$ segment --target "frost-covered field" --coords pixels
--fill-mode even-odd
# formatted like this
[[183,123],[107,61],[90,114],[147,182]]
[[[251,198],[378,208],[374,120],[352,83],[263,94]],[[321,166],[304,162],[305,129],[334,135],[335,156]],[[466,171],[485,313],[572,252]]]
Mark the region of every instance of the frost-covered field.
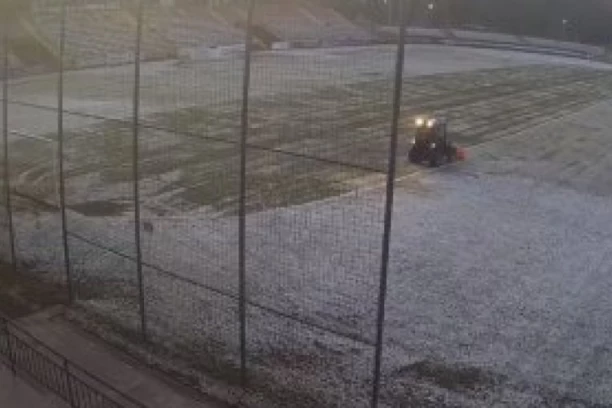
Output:
[[[612,307],[606,297],[610,285],[607,225],[612,221],[609,198],[608,120],[612,76],[605,65],[526,54],[410,45],[407,56],[398,190],[395,204],[384,366],[384,402],[390,406],[604,406],[612,404],[608,320]],[[253,384],[274,394],[278,406],[367,406],[371,377],[384,197],[382,188],[391,108],[393,47],[264,53],[255,56],[248,156],[247,233],[248,351]],[[154,342],[173,351],[175,363],[226,378],[234,377],[238,356],[237,287],[238,224],[237,219],[239,94],[242,62],[237,58],[197,64],[158,63],[144,64],[140,166],[143,219],[143,250],[147,319]],[[131,169],[130,68],[123,67],[68,73],[66,79],[66,180],[71,252],[79,304],[134,331],[138,326]],[[61,237],[56,210],[55,113],[33,105],[55,106],[53,77],[43,76],[12,83],[9,128],[20,133],[11,135],[10,163],[13,187],[25,197],[15,196],[18,255],[30,267],[62,277]],[[449,117],[454,138],[469,149],[469,162],[437,171],[419,169],[404,163],[414,114],[431,111]]]
[[[485,376],[482,406],[609,406],[612,402],[611,384],[610,312],[612,304],[608,295],[611,286],[612,244],[608,226],[612,218],[610,194],[610,158],[601,147],[609,145],[612,105],[609,101],[570,118],[543,126],[475,150],[473,159],[468,163],[423,177],[411,177],[402,183],[396,202],[394,239],[388,325],[388,364],[405,365],[394,379],[400,383],[416,378],[427,383],[441,381],[422,368],[425,361],[443,362],[441,372],[453,363],[485,369],[496,382],[494,387]],[[480,406],[476,401],[471,401],[465,406]]]

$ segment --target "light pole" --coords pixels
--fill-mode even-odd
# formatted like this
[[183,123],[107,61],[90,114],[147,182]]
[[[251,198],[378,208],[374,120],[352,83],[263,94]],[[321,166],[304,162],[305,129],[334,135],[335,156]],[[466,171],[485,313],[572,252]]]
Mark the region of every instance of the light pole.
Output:
[[561,39],[564,41],[568,40],[567,39],[567,26],[569,22],[567,19],[563,19],[562,22],[562,34]]
[[431,27],[434,27],[434,14],[435,4],[432,2],[430,2],[427,6],[428,11],[428,15],[429,21]]
[[392,0],[384,0],[384,4],[386,5],[387,11],[387,25],[390,26],[393,24],[393,17]]

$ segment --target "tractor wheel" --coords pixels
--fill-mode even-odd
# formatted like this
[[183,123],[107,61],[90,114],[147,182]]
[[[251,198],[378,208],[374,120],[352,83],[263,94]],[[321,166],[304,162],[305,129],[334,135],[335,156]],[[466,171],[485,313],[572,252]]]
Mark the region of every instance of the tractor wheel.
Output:
[[420,162],[419,158],[420,159],[419,155],[415,150],[411,149],[408,156],[409,160],[412,163],[417,164]]
[[438,167],[440,163],[440,161],[437,153],[433,153],[430,158],[429,162],[429,166],[432,167]]

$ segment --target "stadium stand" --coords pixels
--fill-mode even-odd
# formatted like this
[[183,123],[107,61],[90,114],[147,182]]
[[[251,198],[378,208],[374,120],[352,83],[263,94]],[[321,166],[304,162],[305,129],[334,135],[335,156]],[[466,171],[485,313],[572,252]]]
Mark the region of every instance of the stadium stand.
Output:
[[[67,60],[71,61],[73,66],[79,68],[109,65],[125,64],[133,61],[135,38],[135,21],[126,8],[122,7],[118,4],[104,5],[80,4],[74,4],[67,7],[66,20],[66,52]],[[32,19],[40,34],[47,40],[51,47],[55,47],[60,34],[60,11],[59,7],[40,6],[33,8]],[[176,53],[160,35],[153,38],[154,32],[148,32],[149,41],[143,41],[142,58],[146,60],[163,59],[171,57]]]
[[275,36],[279,39],[290,42],[309,41],[316,41],[321,40],[321,33],[319,32],[320,22],[310,16],[301,9],[300,4],[290,1],[277,0],[273,2],[269,0],[258,4],[256,11],[255,19],[256,23],[262,25]]
[[[361,43],[368,42],[372,38],[367,31],[357,26],[332,9],[311,1],[297,0],[262,0],[257,3],[255,14],[256,35],[263,43],[268,44],[275,41],[287,42],[295,46],[327,45]],[[245,9],[234,4],[230,4],[217,9],[232,25],[243,27],[246,19]]]
[[[8,45],[9,75],[16,76],[45,72],[53,69],[56,65],[57,60],[53,51],[44,46],[39,40],[37,35],[37,31],[25,18],[19,17],[13,21],[9,30]],[[3,44],[0,44],[0,55],[4,56],[4,51]]]
[[[246,3],[242,0],[166,0],[147,2],[145,9],[141,55],[143,60],[170,59],[185,55],[203,57],[230,49],[236,49],[244,43],[244,30],[246,22]],[[368,44],[380,39],[390,42],[397,41],[396,27],[381,28],[376,35],[352,22],[320,0],[258,0],[253,29],[256,48],[275,48],[276,43],[296,47]],[[137,17],[134,0],[72,0],[67,7],[66,26],[66,67],[80,68],[133,63]],[[434,43],[507,49],[591,58],[605,55],[603,48],[581,44],[467,29],[409,27],[407,31],[409,41],[417,43]],[[31,13],[20,21],[21,34],[14,40],[19,42],[14,48],[21,53],[12,52],[13,67],[19,67],[31,72],[55,66],[60,31],[61,11],[55,0],[35,0]]]
[[153,38],[161,36],[168,40],[177,48],[202,47],[215,47],[232,45],[244,43],[244,36],[243,32],[235,28],[209,6],[194,4],[183,4],[179,7],[171,7],[159,5],[147,7],[145,11],[145,33]]
[[361,43],[371,41],[372,37],[368,31],[354,24],[334,10],[328,7],[324,7],[319,3],[315,1],[303,1],[300,3],[305,14],[319,22],[318,27],[320,38],[325,42],[334,44],[355,43]]

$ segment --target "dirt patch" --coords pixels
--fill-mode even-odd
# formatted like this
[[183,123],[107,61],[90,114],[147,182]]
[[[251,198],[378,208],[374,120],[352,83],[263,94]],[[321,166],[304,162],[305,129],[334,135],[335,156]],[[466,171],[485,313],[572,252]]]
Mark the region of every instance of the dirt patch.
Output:
[[435,384],[440,387],[453,391],[475,391],[484,387],[490,387],[494,385],[498,382],[494,375],[476,367],[466,366],[451,365],[439,362],[423,360],[410,365],[399,370],[400,375],[407,375],[415,378],[416,380],[429,382]]
[[522,381],[516,382],[505,376],[492,373],[476,367],[423,360],[402,368],[396,372],[395,378],[387,384],[387,390],[391,392],[383,397],[393,401],[392,407],[403,408],[421,407],[426,408],[481,408],[494,406],[515,407],[568,408],[610,408],[610,405],[602,405],[569,395],[538,384]]
[[12,266],[4,263],[0,263],[0,312],[11,318],[18,318],[45,308],[56,305],[66,303],[66,290],[64,286],[56,283],[46,282],[40,279],[40,276],[36,276],[32,273],[20,270],[15,272]]
[[90,201],[69,206],[71,209],[86,216],[96,217],[117,216],[123,215],[127,211],[130,206],[125,204],[118,203],[110,201]]

